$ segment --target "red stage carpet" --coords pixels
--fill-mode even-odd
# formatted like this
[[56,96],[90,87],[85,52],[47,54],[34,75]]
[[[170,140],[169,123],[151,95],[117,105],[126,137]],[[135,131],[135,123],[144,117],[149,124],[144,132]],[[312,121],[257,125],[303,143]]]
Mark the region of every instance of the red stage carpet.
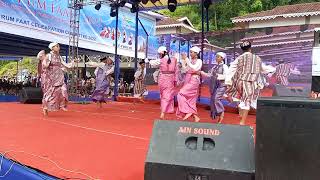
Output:
[[[0,111],[1,115],[0,128],[0,151],[10,157],[22,163],[42,170],[48,173],[61,178],[77,178],[88,179],[93,178],[107,180],[143,180],[144,172],[144,163],[152,130],[153,122],[159,115],[159,107],[158,103],[152,103],[136,104],[120,102],[110,102],[101,109],[97,108],[95,104],[82,105],[78,104],[71,104],[69,108],[69,112],[54,112],[49,114],[49,117],[44,118],[41,113],[41,105],[27,105],[15,103],[0,103]],[[237,124],[239,120],[238,115],[226,113],[224,123],[233,124]],[[199,113],[201,118],[201,122],[212,122],[209,117],[209,113],[203,108],[199,108]],[[249,116],[248,125],[255,127],[255,116]],[[169,117],[175,119],[174,114]]]

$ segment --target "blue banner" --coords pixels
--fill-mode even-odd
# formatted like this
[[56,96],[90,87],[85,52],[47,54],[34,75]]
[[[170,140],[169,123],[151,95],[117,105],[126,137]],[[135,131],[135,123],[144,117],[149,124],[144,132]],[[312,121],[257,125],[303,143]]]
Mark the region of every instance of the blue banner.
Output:
[[178,58],[179,62],[182,53],[186,53],[188,56],[189,52],[189,51],[192,46],[193,45],[189,42],[188,44],[188,41],[178,39],[173,36],[169,34],[170,35],[164,35],[158,36],[158,41],[157,45],[160,46],[166,46],[169,52],[170,52],[170,56],[174,56]]
[[157,52],[159,45],[158,41],[158,37],[152,36],[151,35],[148,39],[148,48],[147,57],[150,59],[154,59],[158,58],[158,54]]
[[[69,43],[69,38],[70,30],[69,26],[70,22],[70,9],[68,9],[68,0],[0,0],[0,31],[13,34],[49,41],[56,41],[60,43],[67,44]],[[116,21],[115,17],[110,17],[110,7],[107,5],[103,5],[99,11],[95,10],[94,5],[84,6],[80,14],[80,34],[79,47],[110,53],[114,53],[115,41],[115,27]],[[119,15],[119,26],[118,38],[119,55],[134,56],[135,36],[135,14],[130,13],[129,8],[120,8]],[[155,31],[156,19],[146,15],[141,12],[139,16],[144,28],[139,24],[139,38],[138,46],[140,59],[145,57],[148,36],[155,36]],[[153,38],[149,38],[148,44],[154,43],[155,39]]]
[[180,46],[180,52],[183,53],[187,53],[188,54],[189,53],[189,49],[190,49],[188,46],[188,42],[186,41],[181,41]]
[[173,56],[171,57],[176,56],[180,56],[178,55],[179,53],[179,40],[177,40],[173,38],[170,43],[170,56]]

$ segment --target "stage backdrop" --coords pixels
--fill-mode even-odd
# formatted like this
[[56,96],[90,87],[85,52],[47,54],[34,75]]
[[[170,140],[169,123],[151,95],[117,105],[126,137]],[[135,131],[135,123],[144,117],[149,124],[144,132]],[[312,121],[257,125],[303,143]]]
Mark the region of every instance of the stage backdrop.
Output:
[[[264,28],[244,30],[235,34],[228,32],[213,36],[209,33],[204,36],[210,43],[212,48],[217,48],[213,50],[208,47],[204,52],[203,66],[202,70],[208,73],[215,61],[216,52],[221,51],[227,53],[227,59],[226,64],[230,64],[237,57],[242,54],[242,52],[239,46],[240,42],[244,40],[249,40],[252,44],[252,49],[254,53],[261,57],[261,58],[265,64],[278,68],[279,71],[276,73],[265,75],[266,87],[262,92],[260,96],[272,96],[274,85],[283,83],[276,75],[281,74],[279,65],[284,61],[289,72],[287,75],[288,81],[287,88],[303,88],[309,91],[311,86],[312,68],[313,63],[313,74],[315,75],[320,74],[317,70],[319,64],[316,57],[320,55],[320,50],[317,48],[313,48],[314,40],[314,28],[320,25],[308,25],[307,30],[301,31],[301,26],[273,27],[271,35],[268,28]],[[179,46],[175,45],[177,44],[173,35],[167,35],[160,38],[159,43],[170,47],[171,52],[178,52]],[[156,84],[153,80],[153,74],[157,69],[151,68],[147,70],[147,79],[148,89],[152,91],[158,91]],[[200,90],[200,97],[210,97],[208,85],[208,79],[202,78],[202,82]],[[182,42],[180,42],[180,54],[183,49],[187,49],[181,47]],[[191,39],[198,39],[195,37],[191,37]]]
[[[70,11],[67,0],[0,0],[0,31],[7,33],[24,36],[37,39],[49,41],[55,41],[64,44],[69,44],[69,39],[70,29],[69,27]],[[86,6],[81,10],[80,25],[80,36],[79,47],[105,52],[110,53],[114,53],[115,41],[115,17],[110,17],[110,7],[107,5],[102,5],[101,9],[98,11],[94,9],[94,5]],[[120,8],[119,15],[119,31],[118,35],[119,39],[118,50],[119,54],[133,57],[134,53],[135,41],[134,37],[135,33],[135,14],[131,13],[128,8]],[[147,42],[150,44],[157,43],[155,38],[148,38],[147,34],[151,37],[155,35],[155,30],[156,20],[146,14],[140,13],[140,19],[144,27],[147,32],[145,32],[139,23],[139,42],[138,46],[140,58],[144,58],[147,51]],[[153,49],[148,51],[152,54]]]

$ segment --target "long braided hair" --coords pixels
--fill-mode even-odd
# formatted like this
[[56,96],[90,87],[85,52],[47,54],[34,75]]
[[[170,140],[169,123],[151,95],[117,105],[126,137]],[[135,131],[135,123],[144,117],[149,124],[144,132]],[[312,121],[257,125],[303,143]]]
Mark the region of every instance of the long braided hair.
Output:
[[161,54],[161,58],[164,58],[167,54],[168,56],[167,64],[171,64],[171,60],[168,52],[166,51],[165,50],[163,54]]

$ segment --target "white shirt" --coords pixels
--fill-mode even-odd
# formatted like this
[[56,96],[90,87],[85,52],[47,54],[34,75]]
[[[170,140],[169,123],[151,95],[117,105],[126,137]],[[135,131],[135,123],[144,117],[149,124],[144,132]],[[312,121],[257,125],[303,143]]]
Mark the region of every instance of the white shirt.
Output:
[[[139,78],[142,72],[140,67],[135,73],[134,75],[135,79]],[[143,72],[144,70],[144,74],[143,79],[145,77],[146,73],[146,68],[144,68]]]
[[[234,60],[234,61],[230,63],[230,66],[228,72],[225,77],[225,84],[228,85],[232,85],[232,78],[236,72],[238,64],[239,59],[240,55],[239,57]],[[263,62],[262,65],[262,72],[263,74],[267,74],[270,73],[275,72],[276,68],[272,66],[268,65],[265,65]],[[245,52],[243,55],[250,53],[251,54],[250,52]]]
[[220,80],[225,80],[226,76],[227,72],[228,74],[229,67],[225,64],[223,64],[223,74],[216,74],[218,75],[217,79]]
[[[151,67],[155,68],[159,67],[161,63],[161,59],[156,59],[154,60],[150,60],[149,63],[151,66]],[[166,56],[163,57],[167,59],[169,58],[166,54]]]
[[195,64],[192,64],[191,61],[191,59],[190,61],[187,57],[186,62],[188,66],[188,68],[192,69],[194,71],[200,71],[202,67],[202,60],[201,59],[197,59]]
[[186,73],[187,72],[187,68],[188,66],[186,62],[191,60],[188,59],[187,57],[184,64],[184,61],[181,61],[182,68],[181,69],[181,73]]
[[[75,67],[75,63],[74,62],[68,63],[64,62],[64,61],[60,55],[59,54],[59,58],[61,63],[63,67],[62,68],[63,71],[68,71],[66,70],[74,67]],[[42,61],[42,66],[45,68],[49,67],[50,63],[52,59],[52,53],[54,52],[50,52],[47,56],[45,60]]]
[[[223,74],[217,74],[218,78],[217,76],[217,80],[225,80],[226,74],[228,73],[228,69],[229,69],[227,65],[225,64],[223,64]],[[212,77],[212,74],[211,73],[206,73],[202,71],[201,74],[203,76],[208,77]],[[208,71],[210,72],[212,70]]]
[[156,59],[154,60],[150,60],[149,63],[151,66],[151,67],[156,68],[160,66],[160,63],[161,59]]
[[[106,66],[110,66],[102,62],[99,63],[95,62],[86,62],[86,65],[93,67],[96,67],[94,74],[97,76],[97,71],[98,73],[99,68],[104,69],[108,67]],[[106,76],[108,76],[108,75],[113,73],[114,71],[114,64],[110,69],[106,71]]]

